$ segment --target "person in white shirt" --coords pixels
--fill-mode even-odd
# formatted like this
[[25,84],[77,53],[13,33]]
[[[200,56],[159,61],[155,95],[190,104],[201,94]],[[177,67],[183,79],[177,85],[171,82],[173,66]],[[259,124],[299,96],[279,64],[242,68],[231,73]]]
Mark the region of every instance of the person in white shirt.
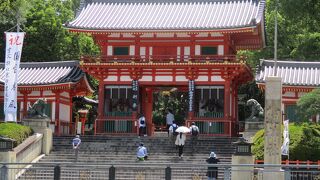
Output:
[[185,133],[181,133],[181,132],[176,136],[176,140],[175,143],[177,147],[178,145],[179,153],[178,151],[179,158],[182,158],[183,156],[183,148],[185,144],[186,139],[186,135]]
[[173,111],[171,109],[167,109],[166,121],[168,132],[168,138],[169,136],[169,129],[171,125],[172,125],[174,120],[176,120],[174,118]]
[[79,160],[78,159],[78,155],[79,149],[81,142],[80,136],[78,135],[77,134],[73,140],[72,139],[72,144],[73,148],[75,151],[75,161]]
[[143,143],[140,143],[140,145],[137,150],[137,158],[140,162],[141,161],[147,160],[148,156],[147,150]]
[[146,136],[146,120],[143,114],[140,114],[138,121],[139,129],[139,136]]

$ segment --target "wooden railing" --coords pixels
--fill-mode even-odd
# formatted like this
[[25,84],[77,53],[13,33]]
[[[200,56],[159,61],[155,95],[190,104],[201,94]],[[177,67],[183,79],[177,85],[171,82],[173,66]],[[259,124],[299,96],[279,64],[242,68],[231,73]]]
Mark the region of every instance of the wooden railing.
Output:
[[129,63],[133,62],[146,63],[150,62],[159,63],[169,63],[174,62],[172,63],[191,62],[203,63],[210,62],[222,62],[226,61],[231,62],[235,62],[236,60],[236,56],[234,55],[226,55],[222,56],[218,55],[208,55],[204,56],[200,55],[196,56],[180,56],[160,55],[138,56],[131,55],[115,56],[109,56],[99,55],[97,56],[83,56],[82,55],[81,60],[86,63],[98,63],[96,62],[105,63],[112,63],[116,62],[121,63]]
[[236,123],[230,120],[218,119],[213,120],[203,119],[194,119],[186,121],[186,125],[189,127],[191,126],[191,122],[195,122],[195,124],[199,127],[200,135],[209,136],[227,136],[232,137],[230,136],[235,136],[235,125]]
[[125,119],[96,119],[95,124],[95,133],[96,135],[109,134],[120,135],[133,134],[137,134],[137,124],[136,120],[129,117]]

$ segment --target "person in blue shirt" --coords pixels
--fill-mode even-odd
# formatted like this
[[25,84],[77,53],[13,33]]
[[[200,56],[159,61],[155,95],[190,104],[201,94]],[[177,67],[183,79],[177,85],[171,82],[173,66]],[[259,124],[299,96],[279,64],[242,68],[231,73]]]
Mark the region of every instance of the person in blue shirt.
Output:
[[137,150],[137,158],[140,162],[141,161],[147,160],[148,156],[147,150],[143,143],[140,143],[140,145]]
[[72,144],[73,148],[75,151],[75,161],[79,160],[78,159],[78,155],[79,149],[81,142],[80,136],[78,135],[77,134],[73,140],[72,139]]

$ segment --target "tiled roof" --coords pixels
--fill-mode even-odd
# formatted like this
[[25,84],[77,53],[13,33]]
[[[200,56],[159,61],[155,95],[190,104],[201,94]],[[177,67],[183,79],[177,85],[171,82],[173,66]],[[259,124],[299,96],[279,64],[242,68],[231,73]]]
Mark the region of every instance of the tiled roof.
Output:
[[258,24],[263,20],[264,14],[265,0],[192,0],[194,1],[182,0],[163,1],[157,0],[126,0],[108,0],[104,1],[100,0],[91,0],[90,3],[80,4],[83,8],[76,18],[73,22],[66,23],[66,27],[78,29],[107,30],[201,30],[220,29],[239,28],[256,26]]
[[[291,61],[277,61],[277,70],[276,72],[278,77],[281,76],[283,85],[294,86],[306,86],[319,87],[320,85],[320,62],[311,62]],[[259,67],[256,75],[256,79],[257,83],[265,83],[265,81],[266,77],[274,75],[273,74],[274,60],[262,60],[261,63],[260,67]]]
[[[20,68],[18,78],[18,85],[22,86],[35,85],[45,85],[54,84],[67,83],[78,82],[85,74],[79,67],[79,61],[61,61],[59,62],[30,62],[26,63],[20,62]],[[4,84],[5,73],[4,68],[5,67],[4,63],[0,63],[0,84]]]

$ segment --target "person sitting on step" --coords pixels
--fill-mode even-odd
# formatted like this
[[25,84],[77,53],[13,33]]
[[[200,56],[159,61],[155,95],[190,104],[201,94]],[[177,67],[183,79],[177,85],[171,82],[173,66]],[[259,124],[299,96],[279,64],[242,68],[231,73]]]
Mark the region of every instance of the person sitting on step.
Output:
[[148,156],[147,150],[143,143],[140,143],[140,144],[137,150],[137,158],[140,162],[141,161],[147,160]]

